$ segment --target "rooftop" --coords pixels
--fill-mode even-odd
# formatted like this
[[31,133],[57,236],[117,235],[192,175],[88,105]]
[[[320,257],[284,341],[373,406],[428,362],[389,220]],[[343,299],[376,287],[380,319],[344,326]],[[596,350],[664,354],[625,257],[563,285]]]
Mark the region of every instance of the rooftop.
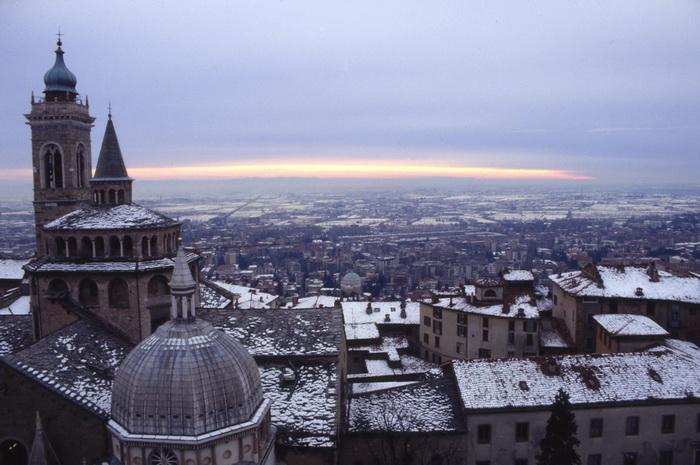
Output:
[[142,229],[173,226],[178,224],[178,222],[161,214],[135,204],[124,204],[113,206],[90,206],[67,214],[43,226],[45,230],[101,230],[124,229]]
[[592,317],[608,332],[614,336],[661,336],[659,337],[669,336],[669,333],[654,321],[647,317],[642,315],[622,314],[599,314]]

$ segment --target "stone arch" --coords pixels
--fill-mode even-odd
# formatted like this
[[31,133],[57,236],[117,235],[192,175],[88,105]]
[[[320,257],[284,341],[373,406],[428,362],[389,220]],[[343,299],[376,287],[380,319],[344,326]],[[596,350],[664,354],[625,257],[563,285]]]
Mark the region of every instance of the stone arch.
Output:
[[76,187],[85,187],[86,173],[86,161],[85,146],[81,143],[79,143],[76,152]]
[[124,279],[120,278],[115,278],[110,281],[108,288],[109,305],[113,307],[129,307],[129,290],[128,285]]
[[168,295],[170,294],[170,291],[168,279],[162,275],[157,275],[149,280],[147,287],[149,297]]
[[26,447],[20,441],[13,439],[7,439],[0,443],[0,465],[28,465],[28,452]]
[[496,298],[498,297],[496,291],[492,289],[488,289],[483,292],[483,298],[492,299]]
[[166,234],[163,239],[164,243],[165,253],[169,254],[172,253],[171,246],[170,238],[170,234]]
[[124,190],[122,189],[118,189],[117,192],[116,203],[119,204],[123,204],[124,202]]
[[95,306],[99,306],[99,294],[97,284],[93,280],[89,278],[85,278],[80,282],[79,287],[79,302],[83,305],[88,307]]
[[49,282],[48,289],[48,296],[51,298],[62,298],[68,295],[69,291],[68,284],[67,286],[66,282],[59,278],[55,278]]
[[41,155],[42,183],[42,187],[47,188],[64,188],[63,175],[63,156],[59,145],[52,143],[42,146]]
[[55,237],[56,256],[60,257],[63,256],[67,256],[67,253],[66,244],[63,238],[61,237]]
[[75,237],[72,236],[67,239],[67,256],[72,257],[76,257],[78,254],[78,250],[77,241]]
[[131,237],[132,236],[127,235],[122,239],[123,251],[123,256],[128,257],[129,257],[133,256],[134,252],[133,251],[133,241]]
[[148,237],[144,236],[141,241],[141,253],[142,257],[146,257],[150,256],[149,249],[149,242]]
[[116,191],[113,189],[109,189],[108,192],[108,203],[111,204],[116,204]]
[[121,242],[117,236],[111,236],[109,239],[109,256],[112,257],[120,257],[122,256],[121,247]]
[[93,255],[93,244],[91,239],[84,235],[81,239],[79,251],[79,258],[91,258]]
[[158,254],[158,245],[157,236],[153,236],[150,240],[150,247],[151,255],[153,256],[157,256]]
[[96,237],[94,242],[95,248],[95,256],[98,257],[104,257],[105,255],[105,242],[103,237],[99,236],[97,237]]

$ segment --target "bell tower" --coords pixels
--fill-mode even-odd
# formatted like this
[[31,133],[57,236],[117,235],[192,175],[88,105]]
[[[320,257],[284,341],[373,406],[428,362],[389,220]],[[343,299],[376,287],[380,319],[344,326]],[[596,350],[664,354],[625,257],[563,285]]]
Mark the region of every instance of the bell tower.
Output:
[[31,112],[25,116],[31,129],[34,196],[34,205],[37,255],[46,255],[47,247],[42,236],[42,227],[57,218],[90,204],[91,194],[89,182],[92,172],[90,132],[95,119],[89,115],[88,99],[82,102],[76,89],[77,79],[64,63],[60,32],[54,65],[44,76],[44,97],[36,100],[32,92]]

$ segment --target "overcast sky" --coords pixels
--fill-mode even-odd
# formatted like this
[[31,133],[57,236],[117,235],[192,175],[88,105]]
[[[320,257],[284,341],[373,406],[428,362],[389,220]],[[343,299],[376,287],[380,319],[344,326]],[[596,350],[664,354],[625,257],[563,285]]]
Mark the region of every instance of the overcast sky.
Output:
[[384,172],[409,166],[461,169],[468,175],[470,169],[554,170],[563,177],[588,177],[597,182],[654,183],[697,183],[700,166],[700,1],[470,1],[286,1],[64,1],[0,0],[0,29],[3,91],[0,109],[0,149],[6,178],[30,181],[30,131],[22,115],[29,112],[30,92],[42,95],[44,74],[53,64],[59,25],[68,68],[77,76],[79,94],[89,96],[91,114],[97,118],[92,137],[95,164],[110,105],[125,161],[133,177],[149,178],[160,173],[185,178],[190,167],[219,166],[222,174],[254,176],[260,164],[269,163],[272,174],[295,174],[290,167],[337,164],[348,167],[377,163]]

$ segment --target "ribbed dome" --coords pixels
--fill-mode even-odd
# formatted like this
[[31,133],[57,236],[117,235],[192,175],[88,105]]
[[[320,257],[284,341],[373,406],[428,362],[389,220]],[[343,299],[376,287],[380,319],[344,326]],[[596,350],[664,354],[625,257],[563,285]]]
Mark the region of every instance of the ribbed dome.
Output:
[[343,277],[342,280],[344,282],[352,283],[361,281],[361,277],[357,274],[353,272],[350,272]]
[[176,318],[159,327],[155,333],[140,343],[129,353],[120,366],[113,384],[111,417],[131,434],[182,435],[193,436],[211,432],[249,420],[262,402],[262,391],[259,370],[253,358],[239,342],[213,327],[208,322],[193,318]]
[[43,93],[54,92],[67,92],[74,95],[79,94],[75,88],[77,84],[77,78],[66,66],[63,59],[63,55],[64,53],[61,48],[61,43],[59,40],[58,44],[58,48],[55,52],[56,54],[56,61],[51,69],[45,73],[44,80],[46,87]]

